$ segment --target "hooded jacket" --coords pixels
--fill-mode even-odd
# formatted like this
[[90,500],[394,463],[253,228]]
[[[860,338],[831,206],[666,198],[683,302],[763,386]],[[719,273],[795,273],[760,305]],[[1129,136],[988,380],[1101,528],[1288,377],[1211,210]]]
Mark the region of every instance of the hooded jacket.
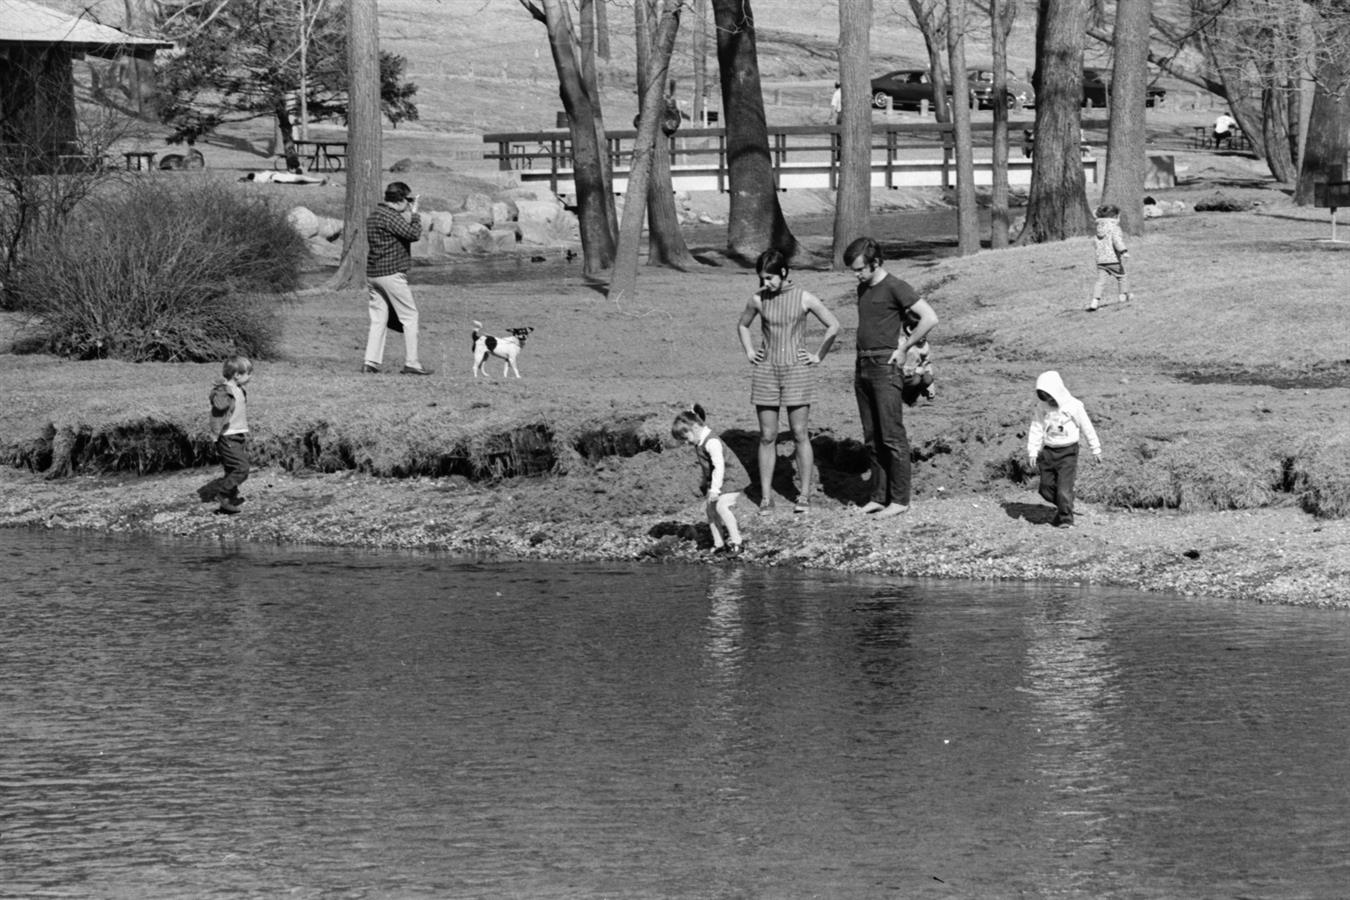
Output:
[[1038,399],[1028,431],[1028,457],[1034,461],[1043,446],[1058,448],[1078,445],[1080,437],[1085,437],[1093,454],[1099,456],[1101,452],[1099,439],[1082,403],[1071,394],[1065,386],[1059,373],[1055,371],[1047,371],[1038,376],[1035,390],[1044,391],[1054,398],[1058,406],[1053,406]]

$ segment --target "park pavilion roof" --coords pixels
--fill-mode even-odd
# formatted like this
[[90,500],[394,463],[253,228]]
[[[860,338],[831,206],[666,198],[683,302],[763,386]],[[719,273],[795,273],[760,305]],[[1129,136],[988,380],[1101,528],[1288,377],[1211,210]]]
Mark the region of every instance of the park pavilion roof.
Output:
[[105,57],[121,55],[148,55],[157,50],[172,48],[172,44],[161,40],[134,36],[117,28],[96,22],[86,17],[72,16],[42,5],[24,0],[0,0],[0,51],[7,47],[17,45],[60,45],[73,52]]

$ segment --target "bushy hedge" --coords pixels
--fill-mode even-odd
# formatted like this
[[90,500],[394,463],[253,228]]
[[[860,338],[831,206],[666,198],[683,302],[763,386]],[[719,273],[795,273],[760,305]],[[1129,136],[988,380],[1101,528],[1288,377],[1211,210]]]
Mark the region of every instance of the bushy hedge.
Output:
[[212,361],[237,352],[262,358],[269,356],[278,335],[278,306],[296,288],[307,249],[283,214],[261,200],[238,194],[229,184],[174,178],[141,178],[112,195],[88,201],[86,215],[77,215],[48,249],[23,261],[12,286],[19,307],[36,315],[28,348],[82,359],[113,358],[135,361]]

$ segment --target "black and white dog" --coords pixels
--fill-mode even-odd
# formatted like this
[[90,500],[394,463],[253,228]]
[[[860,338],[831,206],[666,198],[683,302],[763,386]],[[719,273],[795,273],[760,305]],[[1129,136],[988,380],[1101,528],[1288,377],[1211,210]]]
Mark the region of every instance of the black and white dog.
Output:
[[501,338],[479,333],[483,327],[481,322],[473,321],[474,329],[472,338],[474,359],[473,366],[473,374],[475,378],[481,373],[487,376],[484,367],[490,357],[496,357],[505,361],[503,376],[513,372],[517,378],[521,377],[517,368],[516,361],[528,336],[534,329],[531,327],[509,328],[509,336]]

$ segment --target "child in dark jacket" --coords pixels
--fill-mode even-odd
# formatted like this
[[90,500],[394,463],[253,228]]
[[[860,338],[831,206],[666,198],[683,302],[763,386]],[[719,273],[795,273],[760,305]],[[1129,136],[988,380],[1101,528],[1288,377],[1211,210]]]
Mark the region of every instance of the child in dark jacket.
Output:
[[249,475],[250,465],[246,441],[249,430],[246,413],[247,395],[243,387],[251,380],[252,365],[248,357],[236,356],[224,361],[222,368],[222,379],[213,386],[209,396],[211,412],[211,429],[216,438],[216,449],[225,473],[217,485],[216,495],[220,501],[219,511],[228,514],[237,514],[244,499],[239,493],[239,487]]

